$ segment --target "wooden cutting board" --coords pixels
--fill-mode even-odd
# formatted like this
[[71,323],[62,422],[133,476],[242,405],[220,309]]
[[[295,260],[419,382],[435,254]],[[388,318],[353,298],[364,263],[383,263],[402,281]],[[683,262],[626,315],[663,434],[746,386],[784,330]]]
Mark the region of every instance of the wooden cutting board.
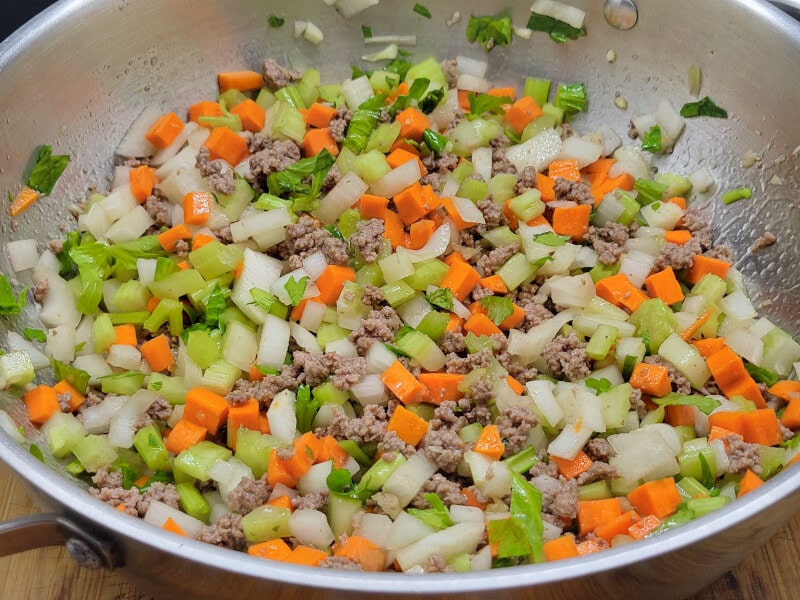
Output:
[[[0,559],[0,600],[151,600],[115,572],[83,570],[76,565],[63,548],[46,548]],[[788,600],[797,598],[800,585],[800,513],[767,544],[727,574],[690,600]],[[16,480],[5,466],[0,463],[0,487],[4,492],[0,500],[0,520],[27,515],[38,511]]]

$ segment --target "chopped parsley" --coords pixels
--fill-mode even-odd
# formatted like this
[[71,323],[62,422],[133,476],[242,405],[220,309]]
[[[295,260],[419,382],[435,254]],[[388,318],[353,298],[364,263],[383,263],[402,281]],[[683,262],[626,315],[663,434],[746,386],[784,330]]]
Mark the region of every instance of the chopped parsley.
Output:
[[274,14],[269,17],[268,22],[269,26],[273,28],[278,28],[282,27],[285,23],[285,18]]
[[715,409],[721,405],[720,401],[711,397],[696,395],[684,395],[676,393],[671,393],[661,398],[652,398],[651,400],[656,404],[660,406],[695,406],[702,412],[708,415]]
[[450,515],[441,498],[436,493],[427,493],[423,496],[432,508],[428,509],[409,508],[407,512],[427,525],[436,529],[444,529],[455,524]]
[[298,306],[302,300],[305,293],[309,278],[308,276],[303,276],[299,281],[292,277],[285,283],[284,288],[289,296],[292,306]]
[[532,12],[527,24],[527,28],[536,31],[546,32],[552,40],[558,43],[564,43],[569,39],[574,40],[586,35],[587,31],[585,26],[578,29],[565,22],[556,19],[552,17],[534,12]]
[[366,39],[373,37],[373,33],[370,27],[365,25],[362,25],[361,27],[363,38]]
[[448,288],[440,288],[426,295],[425,296],[429,303],[435,306],[449,311],[453,311],[454,299],[452,291]]
[[425,6],[419,3],[416,3],[413,8],[413,12],[418,14],[426,18],[431,19],[432,15],[429,9]]
[[512,23],[510,17],[475,16],[471,15],[466,28],[466,37],[470,43],[479,42],[486,52],[490,52],[495,46],[505,46],[511,43],[512,39]]
[[706,95],[701,100],[684,104],[680,110],[680,115],[685,118],[704,117],[702,116],[727,119],[728,115],[726,110],[720,107]]
[[613,387],[611,382],[605,378],[595,379],[597,378],[587,378],[585,381],[585,385],[590,388],[595,390],[599,393],[603,393],[609,391]]
[[510,297],[504,296],[487,296],[480,300],[481,307],[488,312],[487,316],[495,325],[499,325],[514,313],[514,304]]
[[0,275],[0,315],[15,315],[20,313],[26,304],[26,299],[27,287],[22,290],[18,296],[15,295],[12,287],[6,275]]
[[444,136],[430,129],[426,129],[423,133],[423,143],[437,156],[444,152],[446,146],[449,140]]
[[306,385],[302,385],[297,389],[296,398],[295,410],[297,422],[297,430],[301,433],[305,433],[311,430],[313,422],[322,404],[320,399],[312,397],[310,388]]
[[571,238],[567,235],[560,235],[553,232],[548,232],[540,234],[534,235],[533,241],[551,247],[557,247],[564,246]]
[[661,128],[657,125],[653,125],[642,137],[642,150],[654,153],[660,153],[662,150],[662,143]]
[[46,342],[47,338],[45,332],[41,330],[25,327],[23,331],[25,338],[29,341],[42,342]]
[[512,99],[507,96],[495,96],[488,94],[477,94],[470,92],[468,96],[470,112],[473,117],[478,117],[487,113],[501,115],[505,113],[504,106],[512,103]]
[[67,155],[59,155],[53,156],[51,146],[42,146],[38,152],[36,163],[25,181],[26,185],[44,195],[49,195],[69,163],[71,158]]
[[253,300],[252,304],[257,306],[268,312],[270,311],[273,305],[277,300],[274,295],[259,288],[251,288],[250,293]]

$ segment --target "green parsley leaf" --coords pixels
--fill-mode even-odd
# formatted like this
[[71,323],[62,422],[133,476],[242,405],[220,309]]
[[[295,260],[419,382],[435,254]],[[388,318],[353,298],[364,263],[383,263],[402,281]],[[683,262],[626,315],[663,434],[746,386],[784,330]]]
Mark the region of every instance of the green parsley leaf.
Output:
[[269,313],[273,305],[277,300],[274,295],[259,288],[251,288],[250,293],[253,299],[253,303]]
[[135,482],[139,477],[139,475],[135,469],[125,461],[119,460],[117,465],[118,469],[121,473],[123,478],[123,488],[128,490],[134,487]]
[[327,225],[324,227],[334,238],[344,241],[344,237],[338,228],[334,225]]
[[449,140],[444,136],[430,129],[426,129],[423,133],[423,141],[428,148],[438,157],[444,150]]
[[219,321],[219,318],[226,309],[226,297],[230,292],[229,290],[223,291],[220,285],[216,284],[214,288],[210,294],[201,301],[205,312],[205,324],[209,327],[216,327]]
[[[267,179],[269,193],[276,196],[290,195],[313,199],[320,195],[322,185],[335,160],[334,156],[325,148],[315,156],[299,160],[284,170],[270,174]],[[311,175],[311,184],[305,183],[304,180]]]
[[574,84],[559,84],[557,88],[556,96],[553,103],[557,107],[561,108],[565,111],[565,115],[570,116],[578,112],[586,111],[588,107],[588,97],[585,84],[580,83]]
[[302,300],[309,280],[309,276],[304,276],[298,281],[292,277],[285,283],[284,288],[289,296],[292,306],[298,306]]
[[720,401],[711,397],[696,395],[684,395],[676,393],[671,393],[662,398],[652,398],[651,400],[656,404],[660,406],[668,406],[672,405],[685,406],[695,406],[702,412],[708,415],[715,409],[721,405]]
[[[380,117],[381,111],[385,104],[385,97],[382,93],[377,95],[362,103],[353,113],[343,144],[346,147],[356,154],[360,154],[366,147],[370,137],[377,124]],[[389,66],[395,62],[393,61]]]
[[41,342],[43,343],[47,341],[46,335],[44,331],[37,329],[28,328],[26,327],[23,331],[24,337],[29,341]]
[[273,14],[269,17],[268,22],[269,26],[273,28],[278,28],[282,27],[285,23],[285,18]]
[[707,460],[703,452],[698,452],[698,458],[701,469],[701,484],[705,487],[710,490],[714,489],[715,479]]
[[361,27],[363,38],[366,39],[373,37],[372,29],[368,26],[362,25]]
[[412,11],[428,19],[432,18],[432,15],[429,9],[422,4],[416,3]]
[[486,113],[502,115],[505,112],[503,106],[512,102],[512,98],[505,96],[500,97],[487,94],[477,94],[470,92],[468,96],[470,112],[473,117],[478,117]]
[[527,24],[527,28],[536,31],[548,33],[551,39],[558,43],[564,43],[569,39],[574,40],[586,35],[587,31],[585,26],[579,29],[573,27],[567,23],[546,15],[532,12]]
[[26,299],[27,287],[23,288],[18,297],[14,293],[13,289],[7,276],[5,275],[0,275],[0,315],[15,315],[20,313],[26,304]]
[[53,370],[54,376],[57,381],[65,380],[80,393],[85,395],[88,387],[89,381],[91,377],[89,373],[63,362],[50,358],[51,366]]
[[540,234],[534,235],[533,240],[538,243],[552,247],[557,247],[564,246],[571,238],[567,235],[559,235],[553,232],[547,232]]
[[490,543],[498,544],[498,558],[528,557],[529,562],[541,562],[543,558],[542,544],[543,523],[541,517],[541,493],[517,473],[513,471],[512,479],[511,517],[507,519],[488,521],[487,526]]
[[642,137],[642,150],[653,153],[660,153],[662,150],[661,128],[657,125],[653,125]]
[[150,475],[144,485],[138,489],[143,492],[150,488],[151,484],[158,482],[166,484],[174,482],[174,478],[170,472],[164,471],[159,470]]
[[599,393],[603,393],[609,390],[613,387],[611,382],[605,378],[595,379],[597,378],[587,378],[585,381],[585,385],[590,388],[595,390]]
[[363,501],[372,495],[375,491],[366,486],[357,485],[353,483],[351,474],[348,470],[344,469],[333,469],[326,479],[326,483],[331,494],[347,497]]
[[425,297],[429,303],[435,306],[449,311],[453,311],[454,302],[453,304],[454,297],[452,291],[448,288],[438,288],[429,294],[425,294]]
[[680,110],[680,115],[685,118],[691,118],[704,116],[724,119],[728,118],[728,114],[726,110],[720,107],[706,95],[701,100],[684,104]]
[[511,43],[512,39],[512,23],[510,17],[503,17],[497,18],[490,16],[477,16],[471,15],[466,28],[466,37],[470,43],[479,42],[486,52],[490,52],[495,46],[505,46]]
[[61,155],[53,156],[51,146],[43,146],[39,149],[36,162],[31,172],[24,183],[44,195],[49,195],[55,186],[57,181],[65,170],[70,161],[69,155]]
[[322,404],[321,400],[313,398],[309,386],[305,385],[301,385],[296,392],[296,401],[295,408],[297,423],[297,430],[301,433],[305,433],[311,430],[313,421],[319,410]]
[[482,308],[487,311],[489,319],[496,325],[500,325],[503,321],[514,313],[513,302],[510,297],[502,296],[487,296],[480,300]]
[[439,88],[429,91],[418,103],[418,107],[423,113],[428,114],[432,112],[444,98],[444,89]]
[[43,453],[39,446],[35,444],[31,444],[29,447],[30,454],[34,456],[38,460],[43,463],[45,462]]
[[401,58],[397,58],[390,62],[384,69],[384,70],[389,72],[396,73],[401,80],[405,79],[407,73],[409,69],[413,66],[411,62]]
[[407,512],[427,525],[436,529],[444,529],[454,525],[449,513],[442,500],[437,494],[431,493],[427,493],[423,496],[432,508],[428,509],[409,508]]
[[71,231],[66,234],[65,239],[62,244],[61,252],[56,255],[61,265],[59,273],[60,277],[70,277],[73,273],[76,267],[69,255],[70,249],[80,244],[81,238],[80,232],[76,231]]
[[283,208],[294,210],[293,203],[291,200],[287,200],[271,194],[263,193],[258,198],[252,205],[254,208],[262,210],[271,210]]
[[758,383],[762,383],[770,387],[776,384],[780,378],[776,373],[768,369],[746,362],[745,367],[748,372]]

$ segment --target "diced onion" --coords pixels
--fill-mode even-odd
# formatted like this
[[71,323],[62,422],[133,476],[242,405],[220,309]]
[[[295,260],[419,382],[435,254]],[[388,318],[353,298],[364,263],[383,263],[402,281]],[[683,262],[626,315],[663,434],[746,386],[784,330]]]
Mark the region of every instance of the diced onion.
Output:
[[334,540],[334,536],[325,513],[316,510],[304,509],[298,509],[294,511],[289,519],[289,528],[292,535],[302,544],[320,548],[328,547]]
[[484,78],[488,67],[488,61],[477,60],[459,55],[456,58],[456,72],[458,75],[467,74],[475,77]]
[[705,167],[701,167],[688,175],[690,181],[694,190],[700,193],[704,193],[709,191],[715,182],[709,170]]
[[578,161],[578,168],[583,168],[599,159],[603,152],[603,146],[592,141],[576,136],[571,136],[562,142],[562,147],[557,159],[574,159]]
[[6,243],[6,254],[14,272],[20,272],[35,267],[39,261],[39,257],[36,240],[32,239],[24,239]]
[[[354,173],[350,172],[343,176],[339,182],[321,201],[320,208],[311,213],[325,224],[333,224],[339,217],[343,211],[352,206],[370,187]],[[373,184],[373,190],[376,184],[390,176],[407,165],[413,165],[419,174],[419,168],[416,161],[409,161],[404,165],[397,168]],[[420,179],[418,175],[414,180]]]
[[336,0],[336,3],[330,2],[330,4],[335,4],[336,10],[346,18],[349,18],[365,10],[370,7],[378,4],[380,0]]
[[311,281],[316,281],[328,265],[325,255],[320,251],[311,254],[302,260],[303,267],[310,277]]
[[316,338],[312,333],[295,322],[290,322],[290,335],[302,349],[310,353],[321,354],[322,350]]
[[387,400],[385,387],[379,374],[372,373],[367,375],[359,382],[351,387],[351,393],[362,406],[370,404],[384,404]]
[[354,358],[358,356],[358,350],[346,337],[328,342],[324,349],[325,354],[335,353],[340,356]]
[[566,23],[576,29],[581,29],[585,22],[586,12],[576,7],[553,0],[535,0],[531,6],[531,11]]
[[424,246],[416,250],[410,250],[404,249],[403,254],[408,255],[412,263],[419,263],[442,255],[446,250],[450,242],[451,230],[451,225],[448,223],[444,223],[433,233]]
[[[416,182],[421,178],[421,173],[418,162],[415,159],[404,163],[391,171],[370,185],[371,191],[376,195],[389,198]],[[362,190],[345,208],[351,206],[360,196],[364,192]],[[337,189],[335,187],[329,196]],[[347,174],[343,180],[351,174]]]
[[289,346],[290,332],[289,323],[278,317],[267,313],[264,320],[264,323],[259,345],[258,358],[258,364],[272,368],[280,368],[283,363]]
[[523,171],[525,167],[532,166],[541,172],[558,156],[562,149],[562,141],[558,133],[553,129],[546,129],[523,143],[508,147],[506,151],[506,158],[513,163],[519,172]]
[[490,83],[486,79],[468,74],[462,74],[458,76],[457,87],[460,90],[474,92],[479,94],[488,92],[491,87]]
[[306,303],[300,322],[300,325],[311,332],[316,332],[319,327],[322,323],[327,309],[326,305],[322,303],[311,300]]
[[466,198],[455,196],[452,199],[454,205],[462,220],[468,224],[484,224],[486,223],[484,215],[473,201]]
[[345,81],[342,85],[342,93],[349,109],[354,111],[366,101],[374,96],[374,92],[367,76],[363,76]]
[[369,348],[365,356],[367,361],[367,369],[369,373],[377,374],[381,374],[393,364],[398,357],[382,342],[374,342]]
[[143,520],[157,527],[161,528],[166,522],[170,518],[185,532],[188,537],[195,538],[200,532],[204,526],[203,522],[193,517],[158,500],[151,500]]
[[146,134],[157,119],[161,116],[162,112],[158,106],[154,105],[148,105],[131,125],[116,150],[117,155],[128,158],[141,157],[149,157],[155,154],[157,150],[146,138]]
[[472,151],[472,163],[476,174],[481,176],[486,181],[490,181],[492,174],[492,149],[489,147],[479,147]]

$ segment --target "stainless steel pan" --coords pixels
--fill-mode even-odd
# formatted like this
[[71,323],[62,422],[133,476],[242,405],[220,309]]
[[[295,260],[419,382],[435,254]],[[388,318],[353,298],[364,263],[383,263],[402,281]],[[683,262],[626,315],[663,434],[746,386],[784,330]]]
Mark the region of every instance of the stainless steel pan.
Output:
[[[108,185],[112,152],[131,121],[146,104],[159,101],[168,110],[214,94],[216,71],[257,67],[266,55],[301,68],[320,65],[331,79],[347,77],[351,63],[364,53],[359,25],[370,25],[375,33],[417,33],[416,57],[484,56],[480,48],[466,44],[463,21],[449,29],[444,23],[456,9],[465,18],[509,8],[517,23],[527,18],[530,2],[431,1],[432,21],[413,14],[411,2],[386,0],[347,22],[321,1],[267,2],[256,0],[63,0],[0,45],[0,189],[14,190],[36,145],[46,143],[74,158],[53,197],[42,200],[13,224],[4,211],[0,219],[2,241],[34,236],[43,243],[59,235],[59,225],[71,223],[67,205],[83,198],[87,187]],[[580,131],[606,122],[623,134],[631,115],[646,113],[664,96],[677,106],[688,100],[686,73],[690,63],[703,68],[703,91],[731,112],[730,120],[696,119],[689,123],[676,150],[658,166],[684,173],[702,164],[710,169],[721,189],[749,184],[756,192],[753,199],[723,208],[717,198],[709,200],[716,235],[735,249],[737,266],[745,273],[752,298],[768,317],[798,335],[800,246],[794,236],[800,222],[799,120],[795,117],[800,88],[800,26],[782,12],[758,0],[639,0],[639,24],[625,33],[605,24],[599,0],[572,0],[589,11],[588,36],[560,47],[538,33],[531,41],[519,39],[489,55],[491,76],[499,83],[517,83],[524,74],[588,83],[592,111],[576,123]],[[723,573],[775,532],[795,511],[800,480],[791,470],[723,510],[661,537],[578,560],[474,574],[416,577],[387,574],[359,574],[285,566],[166,534],[90,498],[81,488],[40,463],[4,435],[0,437],[0,456],[26,483],[33,497],[50,515],[0,524],[0,555],[63,541],[83,564],[118,568],[147,592],[160,597],[218,598],[293,595],[305,598],[348,598],[386,594],[402,596],[477,597],[493,590],[518,598],[624,597],[679,598],[696,591]],[[292,38],[291,25],[295,19],[311,20],[323,29],[326,38],[319,47]],[[778,235],[778,245],[754,255],[746,250],[767,229]],[[739,163],[747,150],[763,156],[758,166],[745,170]],[[273,13],[286,17],[287,27],[269,29],[267,19]],[[613,106],[617,91],[629,100],[626,113]],[[616,51],[616,63],[605,60],[609,49]],[[0,321],[0,340],[11,323]]]

